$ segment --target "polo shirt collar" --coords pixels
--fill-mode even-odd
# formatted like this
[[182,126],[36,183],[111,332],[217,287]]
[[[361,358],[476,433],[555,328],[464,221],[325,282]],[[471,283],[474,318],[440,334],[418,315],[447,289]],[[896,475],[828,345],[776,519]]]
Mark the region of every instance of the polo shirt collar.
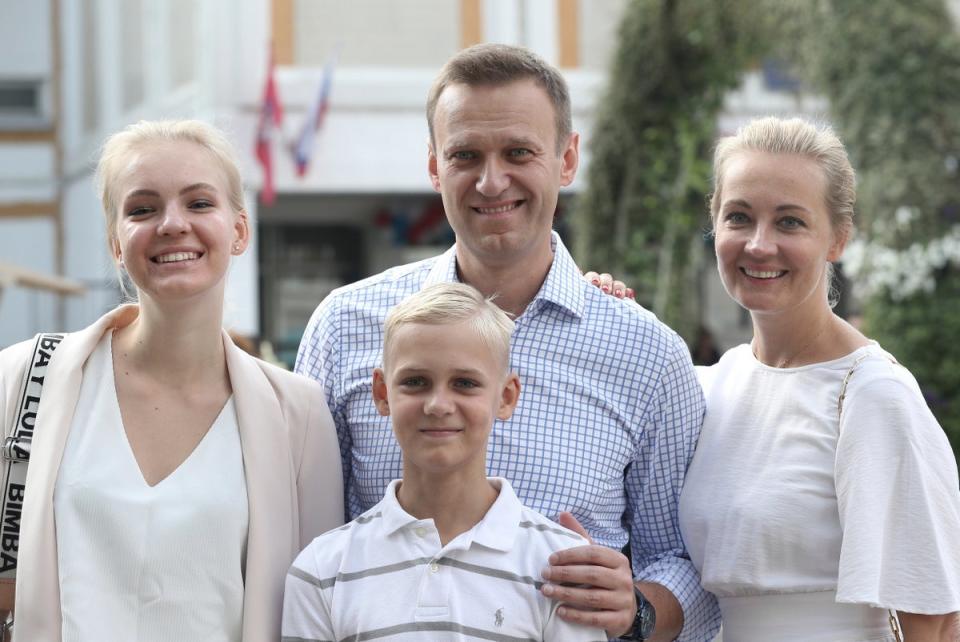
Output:
[[[475,543],[491,549],[506,552],[511,550],[517,537],[521,516],[522,506],[510,484],[505,478],[492,477],[488,480],[499,489],[498,497],[480,522],[471,529],[455,538],[450,544],[456,544],[452,548],[460,548],[467,549]],[[433,522],[433,520],[420,520],[406,512],[397,501],[396,492],[401,480],[394,480],[388,485],[384,498],[380,504],[385,535],[389,536],[401,530],[425,522]]]
[[473,536],[463,541],[464,548],[469,548],[473,542],[488,548],[504,552],[511,550],[516,539],[521,517],[521,504],[510,484],[505,478],[493,477],[488,479],[494,486],[499,488],[499,495],[482,520],[464,535]]
[[[554,258],[550,269],[544,282],[533,301],[542,300],[556,305],[567,310],[577,317],[583,317],[585,305],[585,298],[581,274],[579,269],[557,233],[551,231],[551,246]],[[438,283],[459,281],[456,266],[456,244],[437,258],[424,281],[423,287]]]
[[405,511],[400,504],[396,496],[397,489],[402,480],[393,480],[389,484],[385,492],[384,498],[380,504],[381,516],[385,533],[388,536],[404,528],[425,520],[419,520]]

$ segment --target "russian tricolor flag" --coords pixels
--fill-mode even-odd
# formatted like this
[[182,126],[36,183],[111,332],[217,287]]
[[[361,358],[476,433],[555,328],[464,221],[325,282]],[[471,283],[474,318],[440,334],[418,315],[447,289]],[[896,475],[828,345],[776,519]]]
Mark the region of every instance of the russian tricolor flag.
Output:
[[299,177],[305,176],[313,151],[316,136],[324,121],[329,105],[333,74],[338,55],[339,46],[331,55],[323,70],[323,75],[320,86],[307,118],[293,147],[293,155]]

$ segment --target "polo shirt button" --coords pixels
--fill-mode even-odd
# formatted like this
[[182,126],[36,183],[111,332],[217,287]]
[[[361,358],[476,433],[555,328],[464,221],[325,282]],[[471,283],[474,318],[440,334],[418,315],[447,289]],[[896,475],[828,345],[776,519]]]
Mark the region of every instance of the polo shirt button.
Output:
[[428,532],[426,528],[421,527],[417,527],[414,532],[417,536],[422,538],[426,536],[427,532]]
[[435,562],[431,562],[429,566],[430,572],[433,573],[437,573],[439,570],[439,565]]

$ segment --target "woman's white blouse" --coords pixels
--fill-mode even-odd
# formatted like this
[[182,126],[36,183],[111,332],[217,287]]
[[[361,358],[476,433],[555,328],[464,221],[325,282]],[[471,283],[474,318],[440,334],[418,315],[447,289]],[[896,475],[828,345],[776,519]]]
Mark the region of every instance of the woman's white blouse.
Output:
[[152,488],[146,483],[127,440],[116,395],[111,352],[111,333],[106,333],[84,367],[81,390],[55,488],[54,502],[64,641],[141,642],[240,641],[244,589],[243,574],[248,522],[248,503],[238,427],[232,396],[197,447],[178,468]]
[[[788,369],[769,368],[754,358],[747,344],[728,351],[717,365],[699,371],[707,402],[706,420],[681,495],[680,518],[684,539],[705,587],[720,598],[726,634],[739,629],[738,639],[768,639],[750,634],[750,616],[774,611],[779,640],[813,640],[810,617],[820,604],[839,603],[830,615],[836,627],[850,627],[850,638],[825,635],[824,640],[861,639],[855,631],[883,630],[886,614],[876,608],[922,613],[945,613],[960,609],[960,492],[956,463],[946,437],[927,407],[913,377],[874,343],[835,361]],[[838,401],[845,376],[860,358],[847,389],[842,418],[838,418]]]

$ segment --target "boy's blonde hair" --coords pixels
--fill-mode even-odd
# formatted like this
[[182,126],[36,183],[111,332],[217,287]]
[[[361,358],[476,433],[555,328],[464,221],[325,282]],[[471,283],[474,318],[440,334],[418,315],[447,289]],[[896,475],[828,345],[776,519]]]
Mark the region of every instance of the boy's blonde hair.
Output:
[[447,282],[428,286],[408,297],[391,309],[385,320],[383,348],[385,366],[397,329],[403,325],[416,324],[444,325],[468,322],[484,344],[505,363],[505,369],[509,368],[509,347],[514,324],[510,317],[493,302],[493,298],[486,298],[475,288],[464,283]]

